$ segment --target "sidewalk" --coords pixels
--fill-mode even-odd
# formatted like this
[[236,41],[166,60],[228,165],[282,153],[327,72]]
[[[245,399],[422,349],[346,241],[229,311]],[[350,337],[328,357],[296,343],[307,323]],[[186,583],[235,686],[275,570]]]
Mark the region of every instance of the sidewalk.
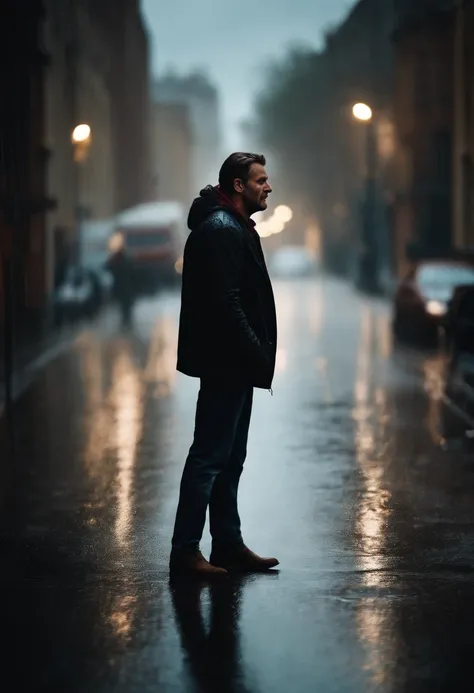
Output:
[[[16,349],[13,359],[12,390],[12,399],[16,400],[25,391],[42,368],[70,347],[83,328],[85,323],[78,323],[74,325],[54,330],[34,342]],[[0,347],[0,417],[4,413],[6,391],[3,335]]]

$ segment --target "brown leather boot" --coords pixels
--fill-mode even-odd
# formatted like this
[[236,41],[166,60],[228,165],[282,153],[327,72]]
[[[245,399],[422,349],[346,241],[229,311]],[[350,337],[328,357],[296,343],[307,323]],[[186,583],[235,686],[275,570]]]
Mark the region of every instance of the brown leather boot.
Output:
[[242,572],[261,572],[269,570],[279,565],[279,561],[275,558],[268,558],[260,557],[243,544],[221,547],[212,550],[210,561],[212,565],[224,568],[229,571]]
[[228,575],[227,571],[223,568],[212,565],[207,561],[199,550],[172,550],[170,558],[170,575],[174,577],[179,576],[202,578],[222,577]]

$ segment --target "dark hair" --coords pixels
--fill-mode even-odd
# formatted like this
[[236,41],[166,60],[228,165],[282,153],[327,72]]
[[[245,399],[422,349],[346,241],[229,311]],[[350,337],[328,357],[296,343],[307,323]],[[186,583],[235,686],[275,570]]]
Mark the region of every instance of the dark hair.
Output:
[[228,157],[222,165],[219,174],[219,184],[223,192],[230,195],[234,193],[234,183],[235,179],[240,179],[245,184],[248,180],[250,168],[254,164],[266,165],[266,158],[261,154],[239,152],[235,152]]

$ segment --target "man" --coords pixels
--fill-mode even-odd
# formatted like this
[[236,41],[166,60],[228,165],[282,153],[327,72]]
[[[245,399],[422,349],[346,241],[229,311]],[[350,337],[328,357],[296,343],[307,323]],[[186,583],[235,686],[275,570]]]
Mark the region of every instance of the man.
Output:
[[[135,273],[134,266],[122,243],[115,248],[106,263],[106,268],[113,277],[113,294],[121,313],[123,327],[129,327],[131,324],[133,307],[135,300],[135,290],[134,285]],[[118,239],[116,243],[121,243]]]
[[[187,375],[200,378],[201,384],[197,404],[194,438],[184,469],[172,543],[170,570],[204,576],[226,575],[229,570],[246,571],[268,570],[279,564],[276,558],[260,558],[243,543],[237,503],[238,486],[245,458],[254,387],[271,389],[275,366],[277,331],[274,296],[258,234],[250,216],[267,208],[267,197],[272,191],[265,168],[265,158],[259,154],[234,153],[221,166],[218,187],[207,186],[193,202],[188,219],[190,231],[184,253],[177,369]],[[199,549],[208,506],[213,549],[208,563]]]

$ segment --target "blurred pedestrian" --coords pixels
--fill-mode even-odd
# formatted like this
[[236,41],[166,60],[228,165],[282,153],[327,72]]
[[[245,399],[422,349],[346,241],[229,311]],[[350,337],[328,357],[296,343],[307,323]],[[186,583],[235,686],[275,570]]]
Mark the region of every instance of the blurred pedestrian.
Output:
[[111,254],[106,264],[106,268],[112,276],[113,280],[113,296],[119,307],[122,319],[122,324],[126,327],[130,326],[132,319],[133,307],[136,299],[135,286],[135,271],[134,264],[128,255],[124,246],[123,239],[118,235],[112,239],[111,246]]
[[[221,166],[218,187],[207,186],[194,201],[189,212],[188,225],[191,231],[184,252],[177,369],[187,375],[200,378],[200,389],[197,403],[194,437],[184,468],[172,543],[170,571],[204,576],[225,575],[229,570],[248,571],[267,570],[279,564],[276,558],[262,558],[247,548],[243,541],[237,502],[238,486],[246,455],[254,387],[270,390],[275,368],[277,329],[274,296],[258,233],[250,216],[267,208],[267,197],[272,191],[265,168],[265,158],[259,154],[234,153]],[[208,506],[212,539],[212,551],[209,563],[201,554],[200,545]]]

